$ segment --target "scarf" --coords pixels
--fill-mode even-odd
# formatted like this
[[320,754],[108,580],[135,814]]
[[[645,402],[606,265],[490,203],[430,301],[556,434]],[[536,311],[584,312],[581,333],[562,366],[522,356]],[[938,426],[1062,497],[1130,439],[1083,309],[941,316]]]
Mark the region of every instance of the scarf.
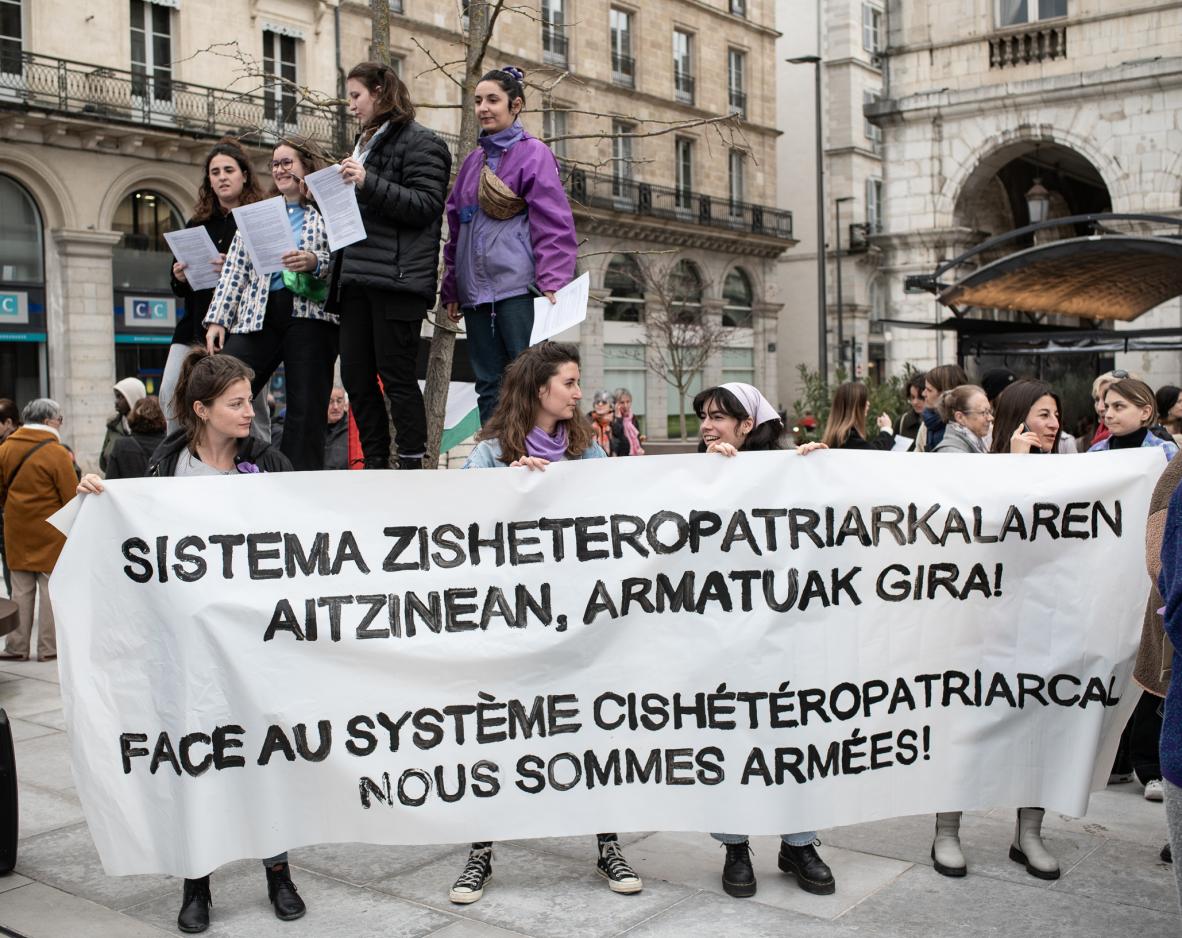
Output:
[[1090,445],[1093,446],[1103,440],[1111,436],[1111,434],[1106,425],[1101,421],[1097,427],[1095,434]]
[[610,413],[601,416],[593,412],[590,416],[592,425],[595,432],[595,439],[607,454],[611,455],[611,429],[614,418],[614,414]]
[[922,419],[927,430],[927,435],[924,449],[929,452],[934,450],[936,445],[943,439],[946,429],[946,425],[934,409],[925,408],[921,415]]
[[629,455],[634,456],[644,455],[644,451],[641,445],[639,432],[631,408],[625,409],[621,407],[618,411],[618,415],[622,422],[625,434],[629,444]]
[[530,431],[525,440],[525,447],[527,455],[546,459],[551,462],[564,460],[568,443],[568,436],[566,427],[564,423],[560,423],[555,434],[552,436],[542,429],[536,426]]
[[987,453],[988,451],[986,447],[985,440],[978,436],[972,431],[956,422],[951,422],[946,425],[945,432],[950,433],[964,440],[970,447],[973,453]]
[[738,400],[757,427],[768,421],[780,419],[778,413],[759,390],[750,384],[734,382],[730,382],[720,386],[732,393]]

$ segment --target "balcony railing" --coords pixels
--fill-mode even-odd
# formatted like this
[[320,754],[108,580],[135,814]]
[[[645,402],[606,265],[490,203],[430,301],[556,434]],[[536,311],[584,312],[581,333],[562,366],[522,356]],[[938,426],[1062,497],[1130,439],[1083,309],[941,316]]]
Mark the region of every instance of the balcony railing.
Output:
[[341,114],[331,109],[305,106],[279,107],[274,99],[175,80],[29,53],[21,53],[19,70],[0,72],[0,108],[16,105],[68,115],[77,118],[126,123],[213,137],[232,134],[249,142],[266,143],[286,134],[296,134],[339,149],[351,138]]
[[677,101],[687,104],[694,104],[694,78],[688,73],[677,70],[674,70],[674,76],[675,94]]
[[634,57],[613,51],[611,55],[612,82],[629,87],[635,87],[635,62]]
[[566,190],[576,207],[600,208],[659,219],[676,220],[709,227],[786,239],[793,238],[792,212],[749,203],[733,202],[725,197],[714,197],[682,188],[662,186],[575,169],[566,178]]
[[549,64],[566,65],[568,60],[569,41],[562,27],[543,22],[542,31],[543,57],[545,62]]
[[1067,57],[1066,26],[1032,26],[1026,30],[994,36],[989,38],[989,52],[990,68],[1002,68],[1016,65],[1037,63]]
[[746,117],[747,111],[747,95],[742,91],[731,89],[729,92],[729,108],[731,114],[736,114],[742,117]]

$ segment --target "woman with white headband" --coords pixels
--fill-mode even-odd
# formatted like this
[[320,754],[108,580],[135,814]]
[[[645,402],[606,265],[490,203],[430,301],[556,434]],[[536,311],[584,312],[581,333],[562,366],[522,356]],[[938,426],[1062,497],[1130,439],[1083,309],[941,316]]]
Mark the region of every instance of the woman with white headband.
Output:
[[[777,450],[783,448],[784,425],[777,412],[757,388],[745,383],[728,383],[701,391],[694,399],[693,406],[700,420],[700,451],[732,457],[743,451]],[[779,869],[795,877],[798,885],[807,892],[822,895],[835,893],[835,881],[831,871],[816,850],[817,836],[815,830],[782,835],[778,861]],[[755,895],[757,884],[751,862],[748,838],[745,834],[712,833],[712,837],[725,845],[726,853],[722,875],[722,887],[732,897],[749,897]],[[802,455],[827,446],[813,442],[795,448]]]

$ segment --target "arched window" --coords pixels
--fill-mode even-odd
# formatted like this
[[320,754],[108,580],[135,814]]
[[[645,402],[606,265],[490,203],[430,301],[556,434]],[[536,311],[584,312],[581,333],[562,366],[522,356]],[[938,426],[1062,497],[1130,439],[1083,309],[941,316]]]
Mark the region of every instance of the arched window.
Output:
[[724,282],[722,322],[724,326],[733,327],[751,328],[753,324],[752,306],[753,302],[753,291],[749,276],[740,268],[734,268],[728,274]]
[[604,321],[627,322],[642,322],[644,317],[645,294],[643,277],[638,263],[633,257],[626,255],[615,255],[609,263],[604,279],[604,289],[609,290],[609,297],[605,300],[604,311]]
[[670,272],[667,284],[671,311],[677,311],[677,320],[685,322],[695,321],[700,317],[703,291],[703,280],[697,267],[693,262],[684,259],[676,263]]
[[138,190],[129,194],[117,208],[112,225],[113,229],[122,233],[123,237],[113,252],[113,277],[115,290],[140,290],[156,292],[169,292],[170,252],[163,233],[183,228],[183,219],[177,208],[162,194],[148,190]]
[[0,175],[0,281],[7,283],[36,284],[44,281],[42,226],[40,213],[33,199],[21,185],[9,177]]

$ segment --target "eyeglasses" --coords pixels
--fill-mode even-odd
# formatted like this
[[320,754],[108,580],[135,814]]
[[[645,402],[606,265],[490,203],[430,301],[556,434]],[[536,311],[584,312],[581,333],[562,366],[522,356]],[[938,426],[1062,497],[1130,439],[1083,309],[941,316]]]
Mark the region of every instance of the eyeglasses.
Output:
[[1121,380],[1127,379],[1130,377],[1130,373],[1125,370],[1121,369],[1119,370],[1113,370],[1111,373],[1112,377]]
[[991,418],[995,415],[992,409],[986,409],[984,410],[974,410],[962,411],[962,413],[967,416],[978,415],[982,415]]
[[274,160],[269,164],[273,173],[276,170],[290,171],[294,164],[294,160],[291,158],[282,158],[284,159]]

